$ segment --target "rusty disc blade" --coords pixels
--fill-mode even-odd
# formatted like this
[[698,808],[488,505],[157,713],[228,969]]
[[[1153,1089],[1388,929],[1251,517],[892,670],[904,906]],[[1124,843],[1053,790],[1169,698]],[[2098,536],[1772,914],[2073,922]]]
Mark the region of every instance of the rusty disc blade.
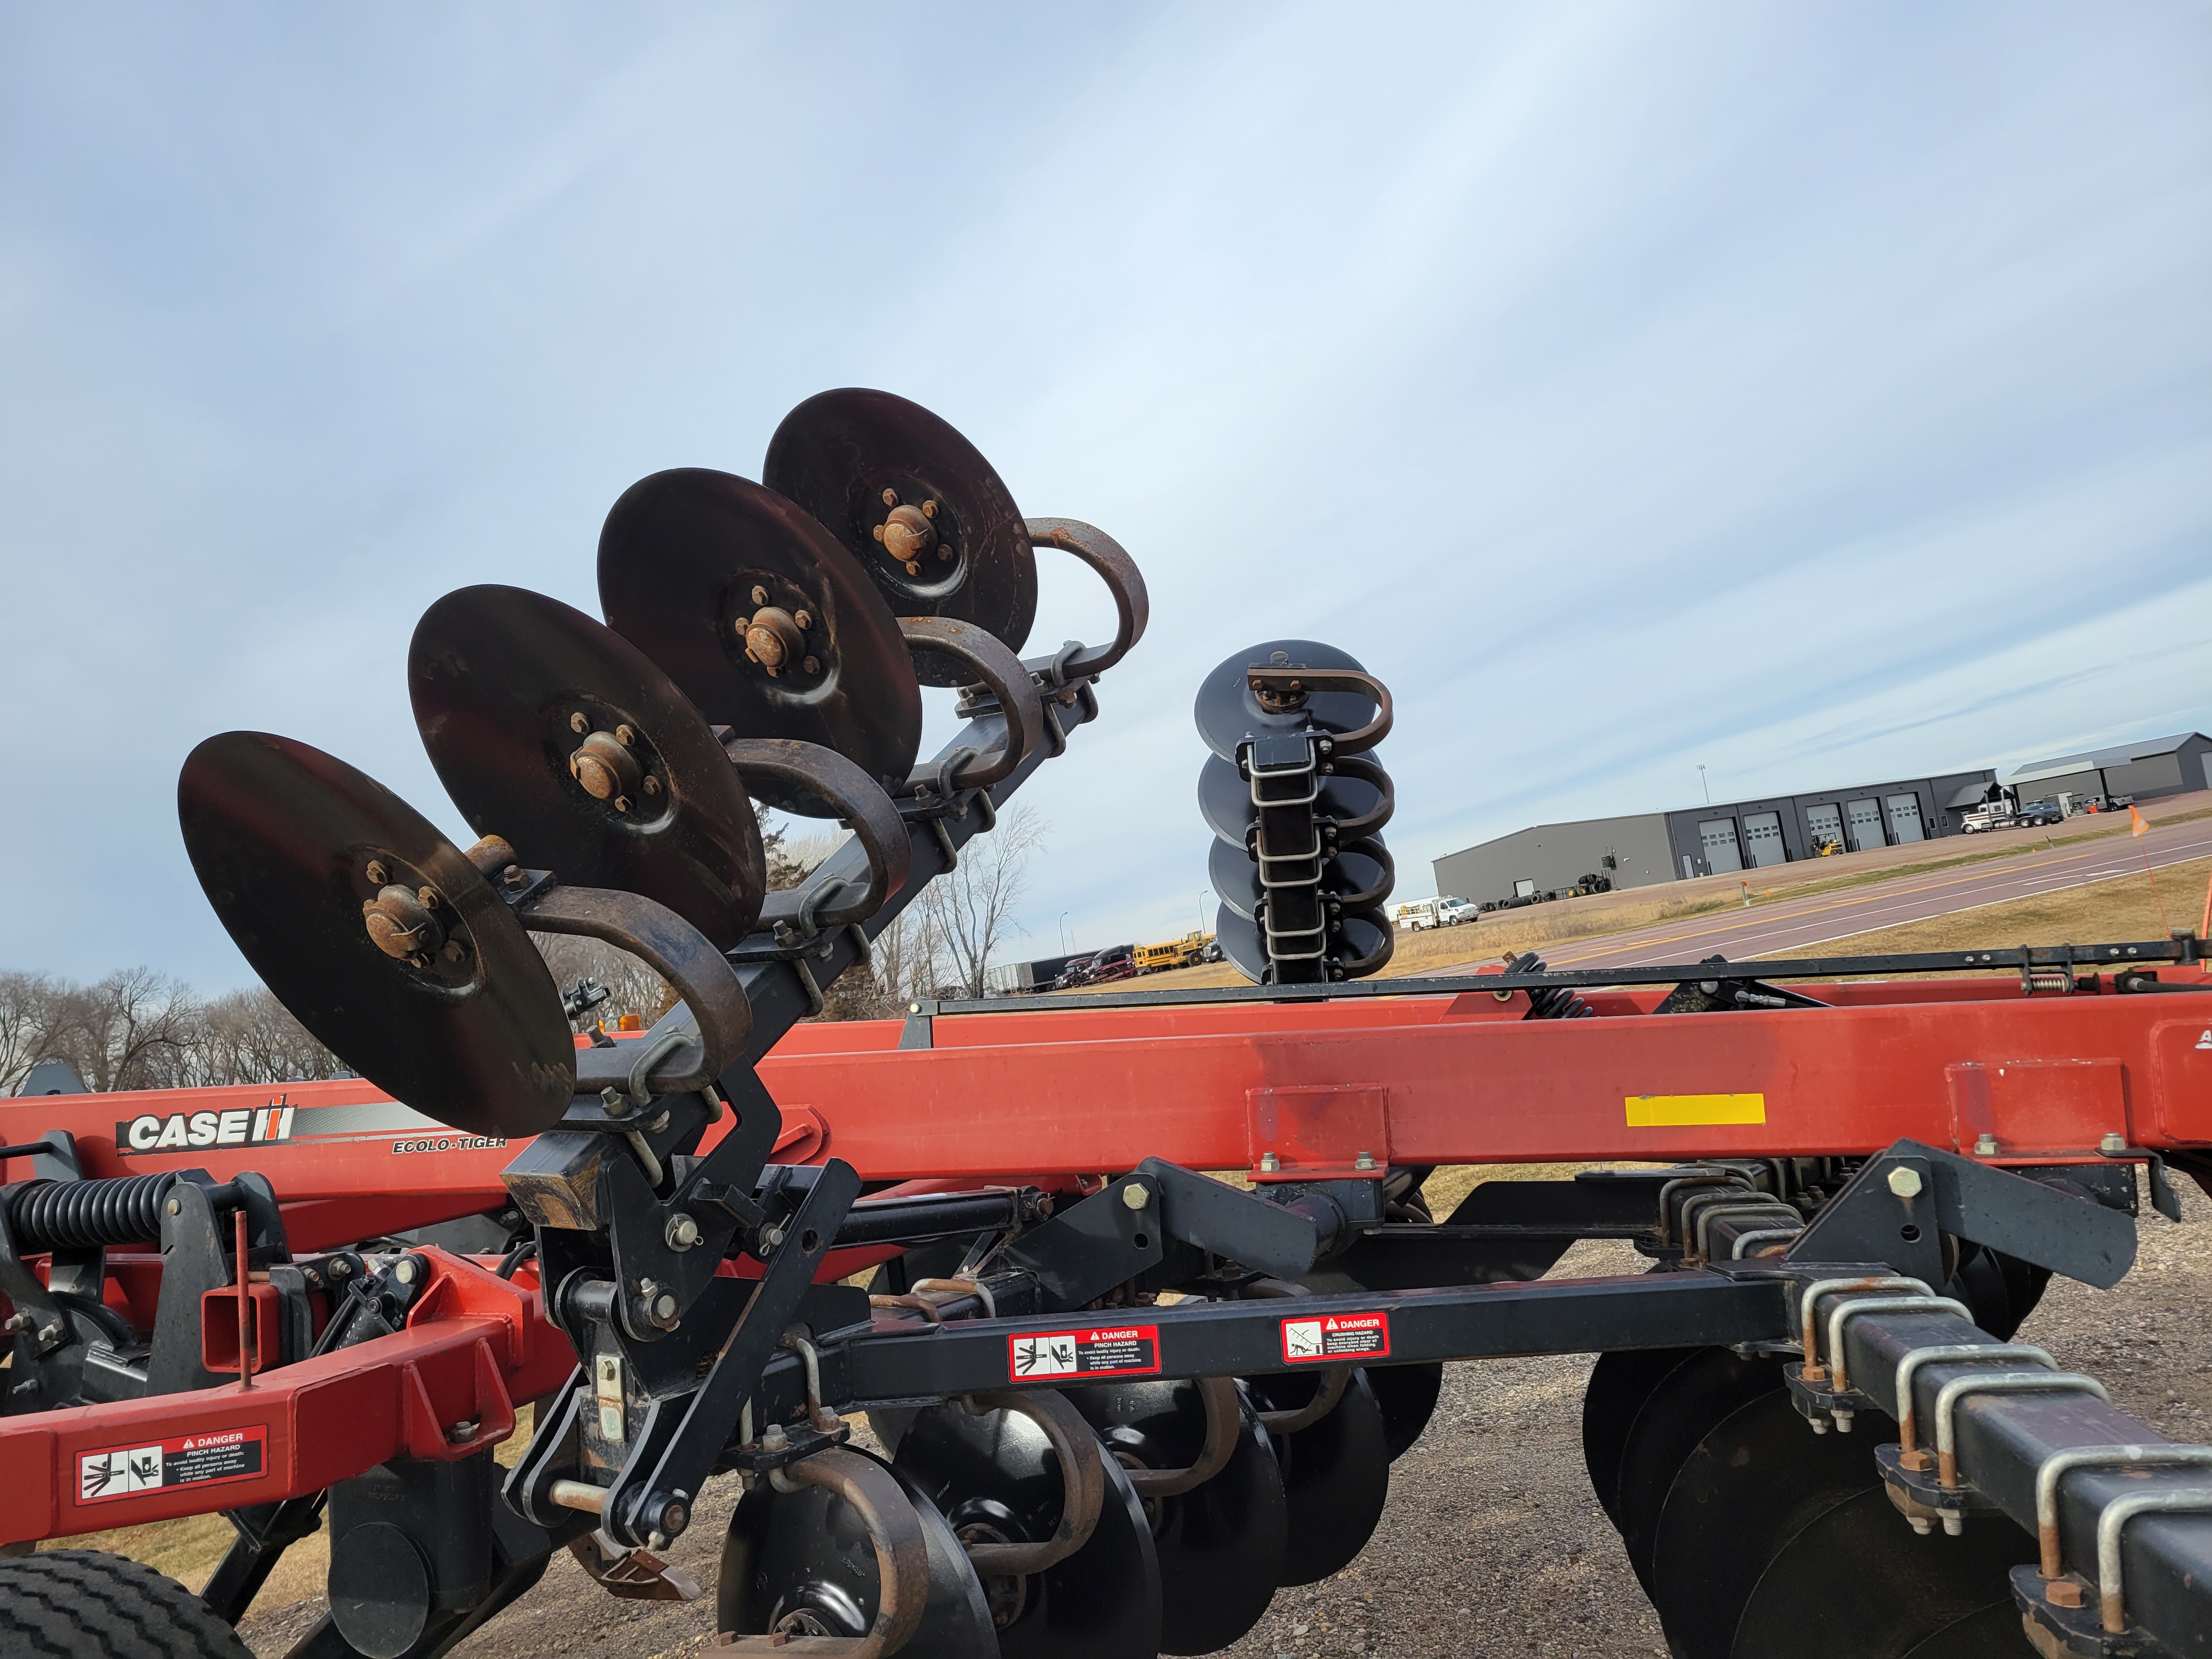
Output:
[[[403,800],[354,768],[308,745],[268,734],[235,731],[206,739],[189,757],[178,780],[179,814],[186,850],[211,905],[252,968],[305,1027],[362,1076],[409,1107],[471,1135],[519,1137],[539,1133],[560,1121],[575,1091],[574,1046],[552,978],[516,918],[459,850]],[[371,939],[363,906],[394,890],[431,896],[422,906],[435,926],[410,959],[392,957]]]
[[756,813],[735,769],[697,710],[641,651],[597,620],[543,594],[505,586],[463,588],[437,601],[417,623],[409,656],[410,690],[418,727],[441,782],[478,834],[503,836],[531,868],[551,868],[570,884],[627,889],[665,904],[724,950],[743,939],[758,915],[764,887],[764,862]]
[[[963,435],[930,410],[890,392],[849,387],[820,393],[793,408],[774,433],[763,465],[763,481],[814,514],[860,562],[896,616],[942,616],[982,627],[1018,653],[1029,636],[1036,605],[1036,575],[1031,541],[1011,494],[988,461]],[[963,684],[956,664],[927,659],[921,665],[924,683],[938,686]]]
[[[712,724],[730,726],[738,737],[802,740],[831,749],[854,763],[890,792],[902,784],[917,753],[922,719],[919,683],[896,618],[853,559],[811,515],[780,494],[741,477],[700,468],[655,473],[629,488],[611,508],[599,540],[598,585],[608,623],[657,664]],[[818,817],[819,804],[763,784],[758,797],[769,805]]]
[[1376,704],[1366,697],[1344,691],[1314,691],[1296,708],[1272,712],[1261,706],[1246,680],[1246,670],[1257,665],[1363,672],[1363,665],[1346,652],[1314,641],[1280,640],[1262,642],[1227,658],[1206,676],[1197,694],[1194,712],[1199,734],[1215,755],[1234,763],[1239,744],[1245,738],[1310,729],[1333,732],[1356,731],[1374,718]]

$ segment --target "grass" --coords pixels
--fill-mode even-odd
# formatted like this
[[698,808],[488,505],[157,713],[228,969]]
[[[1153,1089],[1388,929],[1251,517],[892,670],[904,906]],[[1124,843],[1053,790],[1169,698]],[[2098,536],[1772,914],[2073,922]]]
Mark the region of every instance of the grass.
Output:
[[1841,938],[1772,954],[1840,956],[2011,947],[2025,943],[2041,945],[2163,939],[2172,927],[2202,927],[2208,881],[2212,881],[2212,859],[2202,859],[2088,884]]

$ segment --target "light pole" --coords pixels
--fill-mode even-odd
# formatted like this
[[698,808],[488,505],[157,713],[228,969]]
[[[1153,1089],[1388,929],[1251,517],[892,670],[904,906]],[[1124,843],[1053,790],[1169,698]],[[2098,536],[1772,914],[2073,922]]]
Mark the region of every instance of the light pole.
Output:
[[1060,930],[1061,933],[1064,955],[1071,953],[1066,924],[1069,912],[1063,910],[1060,921]]
[[1198,896],[1199,915],[1198,931],[1201,933],[1206,932],[1206,901],[1212,892],[1210,887],[1201,889]]
[[1701,786],[1704,789],[1705,802],[1710,807],[1711,802],[1709,782],[1706,778],[1706,767],[1705,763],[1698,763],[1698,767],[1700,775]]

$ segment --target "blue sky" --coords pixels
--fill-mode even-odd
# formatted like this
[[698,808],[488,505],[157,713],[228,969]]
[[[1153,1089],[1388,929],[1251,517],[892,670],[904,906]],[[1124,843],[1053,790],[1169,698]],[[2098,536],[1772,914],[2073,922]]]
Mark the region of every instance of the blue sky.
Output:
[[[1194,925],[1206,873],[1188,699],[1206,669],[1248,642],[1288,634],[1333,639],[1395,686],[1401,891],[1425,892],[1429,858],[1524,823],[1694,802],[1703,761],[1717,798],[2016,761],[2212,721],[2212,17],[2201,5],[2048,6],[927,7],[25,8],[0,15],[0,669],[13,740],[0,964],[88,975],[145,961],[217,989],[247,977],[191,878],[173,820],[174,769],[199,737],[232,726],[280,729],[346,756],[459,831],[411,729],[402,663],[415,617],[451,586],[517,581],[593,610],[597,527],[629,482],[676,464],[752,472],[783,410],[825,386],[884,386],[938,408],[992,457],[1025,511],[1097,521],[1139,558],[1154,596],[1152,634],[1103,689],[1107,717],[1028,792],[1052,830],[1025,915],[1035,950],[1169,933]],[[1048,566],[1036,641],[1099,634],[1107,609],[1079,574]]]

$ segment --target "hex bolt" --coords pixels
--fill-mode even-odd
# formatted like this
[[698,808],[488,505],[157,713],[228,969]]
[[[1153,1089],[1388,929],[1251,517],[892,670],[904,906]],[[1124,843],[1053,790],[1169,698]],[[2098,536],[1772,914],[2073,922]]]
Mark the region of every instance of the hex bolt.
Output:
[[925,516],[933,518],[938,511],[938,502],[933,499],[926,499],[921,504],[921,510]]
[[658,778],[648,774],[641,781],[641,792],[648,796],[658,796],[661,791],[661,786]]
[[1122,1197],[1125,1206],[1132,1211],[1140,1211],[1145,1208],[1149,1200],[1150,1194],[1146,1188],[1140,1182],[1133,1182],[1123,1188]]
[[510,865],[501,874],[505,886],[511,890],[519,890],[526,886],[528,880],[527,873],[518,865]]
[[368,864],[364,873],[368,882],[373,885],[381,887],[388,881],[388,872],[381,861],[372,860]]
[[678,1303],[672,1294],[664,1293],[654,1300],[652,1311],[656,1321],[674,1322],[678,1311]]
[[803,659],[801,665],[802,672],[811,675],[820,672],[820,663],[816,656],[809,655]]
[[698,1243],[702,1235],[700,1227],[695,1218],[687,1212],[679,1212],[672,1217],[666,1225],[665,1237],[670,1248],[678,1251],[689,1250]]
[[1262,1173],[1277,1173],[1279,1170],[1279,1161],[1276,1153],[1271,1151],[1263,1153],[1260,1162],[1260,1169]]
[[757,586],[752,588],[750,596],[752,603],[757,606],[767,605],[769,598],[769,590],[763,586]]
[[802,630],[811,629],[814,625],[814,622],[809,611],[802,609],[796,611],[793,616],[794,623]]
[[619,724],[615,727],[614,735],[617,742],[625,746],[632,746],[635,741],[635,734],[632,727],[626,724]]
[[1993,1157],[1997,1155],[1999,1149],[1997,1141],[1992,1134],[1984,1133],[1978,1136],[1974,1147],[1975,1154],[1980,1157]]
[[447,1437],[449,1443],[456,1444],[465,1444],[472,1443],[480,1432],[481,1425],[478,1421],[471,1420],[454,1423],[447,1430]]
[[1916,1197],[1922,1192],[1923,1184],[1921,1176],[1916,1170],[1907,1166],[1900,1166],[1892,1169],[1887,1176],[1887,1184],[1890,1190],[1900,1199],[1910,1200]]
[[631,1109],[631,1103],[626,1094],[618,1086],[610,1085],[599,1091],[603,1107],[609,1117],[619,1118],[628,1115]]
[[580,734],[586,733],[592,728],[588,716],[580,711],[571,714],[568,723],[571,732]]
[[887,487],[882,491],[881,499],[884,505],[887,507],[893,507],[898,505],[898,499],[896,490]]
[[1377,1169],[1377,1163],[1370,1151],[1362,1150],[1358,1152],[1354,1166],[1357,1170],[1371,1172]]
[[33,1322],[32,1316],[26,1312],[19,1311],[0,1323],[0,1329],[10,1334],[15,1334],[29,1328]]
[[2124,1136],[2117,1132],[2105,1133],[2100,1143],[2100,1152],[2107,1155],[2117,1155],[2128,1150],[2128,1143]]

